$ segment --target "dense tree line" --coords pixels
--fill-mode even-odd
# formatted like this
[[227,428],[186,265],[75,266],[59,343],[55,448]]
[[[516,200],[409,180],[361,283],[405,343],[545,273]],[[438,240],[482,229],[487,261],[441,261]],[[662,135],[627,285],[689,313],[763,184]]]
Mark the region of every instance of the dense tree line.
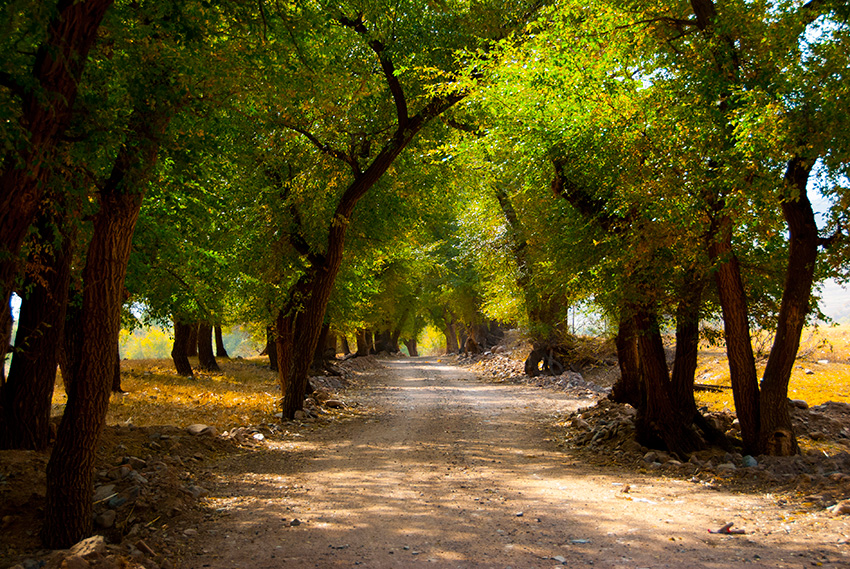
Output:
[[[216,370],[223,323],[258,322],[280,380],[285,419],[302,407],[311,368],[337,337],[356,339],[350,352],[405,349],[415,355],[417,337],[427,322],[444,332],[447,351],[487,346],[498,332],[497,321],[522,325],[534,342],[528,373],[557,370],[554,354],[570,333],[566,311],[578,303],[591,303],[613,323],[622,375],[613,396],[638,408],[641,440],[684,455],[706,444],[729,444],[699,414],[692,396],[700,321],[722,318],[743,445],[748,452],[787,454],[798,451],[787,408],[788,382],[803,326],[811,313],[813,284],[828,275],[843,276],[848,154],[848,9],[843,2],[636,2],[325,3],[61,1],[45,4],[21,0],[5,2],[0,73],[3,154],[0,211],[0,351],[10,347],[11,293],[23,299],[9,373],[0,384],[0,445],[44,450],[49,444],[50,402],[58,364],[69,398],[50,458],[43,539],[48,547],[64,547],[91,532],[91,466],[112,390],[119,390],[117,348],[121,320],[172,325],[176,371],[192,376],[191,353],[205,370]],[[773,330],[775,339],[760,381],[751,339],[753,330]],[[809,198],[815,179],[834,205],[819,229]],[[662,338],[664,329],[676,330],[675,363],[668,371]]]

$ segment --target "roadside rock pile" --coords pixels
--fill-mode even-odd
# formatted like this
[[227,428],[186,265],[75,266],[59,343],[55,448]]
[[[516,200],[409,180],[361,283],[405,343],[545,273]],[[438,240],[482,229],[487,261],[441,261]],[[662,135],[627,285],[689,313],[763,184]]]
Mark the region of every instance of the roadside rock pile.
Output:
[[[642,471],[656,471],[667,475],[688,478],[693,482],[712,487],[722,486],[786,492],[790,497],[816,509],[829,508],[833,511],[843,511],[835,505],[850,498],[850,439],[846,434],[850,423],[850,406],[831,402],[814,408],[804,408],[799,404],[792,406],[792,416],[798,437],[804,450],[803,454],[792,457],[750,456],[715,448],[697,452],[689,457],[680,457],[642,446],[635,439],[635,409],[603,398],[595,405],[567,415],[559,422],[561,445],[581,455],[588,461],[603,464],[617,464]],[[726,412],[714,412],[705,415],[709,421],[733,437],[740,433],[734,414]],[[830,451],[812,445],[814,441],[829,444]],[[850,513],[849,501],[845,512]]]
[[595,399],[604,396],[611,391],[609,387],[603,387],[585,379],[579,372],[567,371],[557,376],[542,375],[533,378],[524,374],[524,361],[513,359],[509,353],[484,353],[486,354],[458,358],[458,363],[462,365],[470,365],[471,370],[479,375],[483,380],[498,383],[509,383],[551,388],[570,393],[578,398]]
[[193,425],[187,429],[172,427],[107,427],[102,438],[95,471],[93,504],[96,535],[68,550],[52,551],[39,550],[38,530],[43,513],[45,489],[44,463],[47,456],[25,451],[6,451],[0,464],[0,518],[3,522],[0,538],[0,567],[60,569],[111,569],[124,568],[169,569],[174,566],[183,542],[204,518],[216,515],[204,501],[212,474],[208,469],[208,463],[218,456],[240,452],[238,437],[219,436],[212,427]]

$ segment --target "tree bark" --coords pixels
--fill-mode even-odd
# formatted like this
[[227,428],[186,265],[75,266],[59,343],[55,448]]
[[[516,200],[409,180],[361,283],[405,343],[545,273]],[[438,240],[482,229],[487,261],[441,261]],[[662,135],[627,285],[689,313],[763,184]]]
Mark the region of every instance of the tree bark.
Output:
[[799,347],[801,333],[808,313],[819,241],[818,231],[812,207],[806,192],[807,183],[814,160],[808,161],[798,156],[788,162],[785,177],[787,193],[782,202],[782,209],[789,232],[789,257],[784,288],[775,337],[761,383],[759,450],[766,454],[789,456],[799,451],[788,408],[788,386],[792,369]]
[[351,352],[350,346],[347,338],[344,333],[340,333],[339,335],[342,352],[345,356],[349,355]]
[[360,357],[369,355],[371,348],[370,334],[368,330],[358,328],[356,331],[356,339],[357,347],[356,356]]
[[[44,267],[38,275],[28,275],[22,288],[22,297],[16,344],[8,379],[2,387],[2,428],[0,432],[0,448],[44,450],[49,442],[49,426],[52,398],[68,301],[72,253],[76,235],[69,223],[54,219],[46,212],[38,216],[38,224]],[[58,247],[51,246],[53,227],[59,227],[60,238]]]
[[687,418],[694,417],[698,414],[694,394],[695,373],[697,368],[697,361],[699,341],[699,319],[702,300],[702,294],[705,284],[704,279],[692,270],[687,272],[680,291],[676,314],[676,342],[674,362],[671,381],[672,399],[675,407]]
[[93,468],[98,441],[105,422],[115,365],[120,327],[120,311],[124,296],[124,283],[134,232],[146,186],[157,159],[160,138],[168,124],[174,109],[163,103],[152,106],[146,101],[137,104],[128,120],[129,136],[118,152],[108,179],[99,186],[100,211],[93,217],[93,229],[83,273],[83,297],[80,328],[82,333],[78,353],[73,356],[68,400],[48,466],[45,514],[42,537],[45,546],[52,549],[67,548],[90,534],[92,529]]
[[187,345],[190,341],[191,337],[191,325],[184,322],[175,316],[173,320],[174,340],[171,355],[177,374],[184,377],[193,377],[193,371],[187,355],[188,350]]
[[269,358],[269,366],[272,371],[278,371],[278,362],[277,343],[275,329],[273,326],[268,326],[266,330],[267,343],[266,350],[265,350]]
[[198,328],[200,323],[198,321],[194,321],[189,324],[188,332],[189,330],[189,337],[187,345],[187,351],[186,355],[189,357],[194,357],[198,356],[198,342],[199,332]]
[[200,321],[197,327],[197,349],[199,361],[199,368],[204,371],[217,372],[221,371],[216,361],[212,345],[212,335],[213,325],[207,321]]
[[415,338],[408,339],[404,339],[403,342],[406,347],[408,351],[409,356],[413,357],[417,357],[420,355],[418,354],[417,339]]
[[740,423],[745,452],[755,454],[759,452],[760,409],[758,384],[749,326],[747,302],[739,262],[732,248],[732,220],[723,214],[715,223],[717,228],[711,232],[718,237],[709,246],[709,256],[715,268],[715,279],[719,295],[723,315],[727,355],[737,417]]
[[115,364],[113,368],[113,372],[111,386],[111,391],[114,393],[125,393],[121,385],[121,367],[120,362],[121,360],[119,347],[116,343],[115,352]]
[[216,357],[224,358],[229,359],[229,356],[224,345],[222,330],[221,324],[216,324],[214,328],[215,346],[215,353]]
[[667,449],[683,458],[704,446],[703,442],[691,428],[691,417],[685,418],[674,406],[670,395],[671,389],[663,344],[655,312],[647,307],[640,307],[635,316],[635,324],[639,332],[637,341],[640,360],[640,366],[645,388],[645,405],[638,409],[636,428],[639,442],[648,446],[655,446],[660,440]]
[[446,339],[446,354],[458,354],[460,350],[456,330],[456,326],[454,322],[446,321],[443,330],[444,335]]
[[623,308],[620,315],[618,333],[616,337],[616,344],[618,356],[618,362],[621,374],[619,378],[612,388],[610,397],[614,402],[630,404],[636,409],[643,406],[644,397],[643,382],[640,370],[640,360],[638,350],[637,337],[638,331],[635,324],[632,308]]
[[[60,138],[70,123],[77,94],[79,81],[102,19],[114,0],[91,0],[84,2],[61,0],[56,4],[55,15],[48,26],[46,38],[36,53],[31,80],[36,87],[21,88],[21,108],[19,125],[27,140],[19,149],[5,151],[0,172],[0,273],[0,323],[10,319],[10,298],[14,282],[18,272],[18,256],[29,228],[36,216],[48,175],[55,158],[55,151]],[[0,337],[0,362],[4,362],[9,343],[9,337]]]

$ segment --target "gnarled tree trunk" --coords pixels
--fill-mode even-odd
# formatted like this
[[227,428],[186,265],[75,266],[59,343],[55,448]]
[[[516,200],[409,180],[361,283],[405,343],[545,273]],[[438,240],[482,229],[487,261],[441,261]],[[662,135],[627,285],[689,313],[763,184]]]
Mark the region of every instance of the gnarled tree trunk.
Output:
[[199,368],[204,371],[217,372],[221,371],[215,358],[212,345],[212,331],[213,327],[211,323],[207,321],[200,321],[197,327],[197,347],[199,362]]
[[180,320],[176,315],[173,320],[174,339],[171,354],[178,375],[186,377],[193,377],[193,371],[187,355],[188,350],[187,346],[191,338],[191,325]]

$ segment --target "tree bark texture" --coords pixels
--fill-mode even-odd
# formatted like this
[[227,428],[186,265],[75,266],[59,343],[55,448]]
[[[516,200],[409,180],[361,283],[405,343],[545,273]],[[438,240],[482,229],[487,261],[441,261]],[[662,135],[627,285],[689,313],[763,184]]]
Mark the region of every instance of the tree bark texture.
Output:
[[95,216],[94,229],[85,267],[82,320],[82,343],[75,361],[67,404],[47,469],[47,496],[42,539],[45,546],[56,549],[69,547],[92,532],[92,518],[93,468],[98,439],[104,425],[114,372],[120,321],[120,309],[123,296],[123,284],[130,252],[133,232],[141,203],[141,194],[116,194],[102,195],[100,213]]
[[679,300],[676,312],[676,343],[673,370],[671,380],[672,398],[674,406],[687,418],[695,417],[698,413],[694,395],[694,385],[699,343],[699,322],[702,294],[705,284],[704,279],[690,270],[686,275],[679,293]]
[[788,386],[792,369],[799,348],[800,338],[808,312],[819,242],[818,230],[811,204],[807,196],[806,189],[813,162],[796,157],[788,163],[785,175],[786,195],[782,202],[782,210],[789,232],[789,259],[775,337],[761,383],[759,450],[766,454],[789,456],[799,451],[788,408]]
[[[42,245],[44,269],[37,275],[27,275],[22,288],[22,299],[15,350],[8,379],[2,387],[2,406],[3,416],[0,422],[0,448],[44,450],[49,442],[49,425],[53,392],[68,301],[72,253],[76,233],[69,228],[70,224],[48,218],[47,212],[39,215],[37,224]],[[51,246],[54,223],[61,228],[58,247]]]
[[222,327],[219,323],[214,326],[215,348],[215,353],[216,357],[219,357],[229,359],[229,356],[224,345]]
[[[19,122],[22,132],[26,133],[27,142],[21,149],[6,151],[0,172],[0,323],[9,318],[9,301],[18,269],[18,257],[27,232],[37,213],[47,177],[54,161],[58,141],[70,123],[80,78],[101,22],[114,0],[89,0],[84,2],[61,0],[57,3],[55,14],[48,27],[46,38],[37,51],[32,72],[32,82],[39,87],[21,89],[21,112]],[[10,338],[0,338],[0,361],[4,361]]]
[[270,370],[274,371],[278,371],[278,364],[277,343],[275,329],[273,326],[268,326],[266,332],[267,341],[266,352],[269,358],[270,366]]
[[124,297],[124,284],[134,231],[145,189],[156,162],[160,139],[174,111],[165,105],[150,106],[146,100],[134,109],[128,120],[128,138],[119,150],[108,179],[100,185],[99,197],[100,209],[93,219],[92,235],[83,272],[83,295],[80,327],[82,333],[78,353],[74,355],[68,400],[48,466],[45,514],[42,537],[45,546],[52,549],[66,548],[91,534],[92,526],[93,469],[98,440],[104,426],[114,373],[120,327],[120,310]]
[[359,357],[370,355],[372,346],[371,334],[367,329],[356,329],[356,340],[357,348],[356,355]]
[[621,374],[619,378],[612,388],[610,396],[614,402],[630,404],[636,409],[640,408],[643,404],[644,398],[643,382],[640,369],[640,360],[638,352],[637,336],[638,332],[634,319],[634,315],[631,308],[621,310],[618,332],[616,339],[618,362]]
[[723,316],[727,355],[737,417],[740,423],[745,452],[754,454],[758,453],[760,421],[759,416],[759,390],[749,326],[747,302],[739,262],[732,248],[732,220],[724,214],[717,222],[717,230],[712,232],[718,237],[709,246],[709,256],[715,268],[715,279],[720,299]]
[[182,321],[175,316],[173,322],[174,339],[171,354],[172,359],[174,363],[176,371],[180,376],[187,377],[193,377],[193,371],[187,355],[188,351],[188,344],[191,339],[191,325]]
[[339,333],[339,339],[342,351],[343,354],[347,356],[351,353],[351,351],[347,336],[343,333]]
[[217,372],[221,371],[216,361],[212,345],[212,339],[213,325],[207,321],[200,321],[197,326],[197,349],[199,361],[199,368],[204,371]]
[[411,338],[409,339],[404,339],[403,342],[408,352],[409,356],[414,357],[419,357],[418,351],[417,342],[416,338]]
[[690,453],[703,447],[703,442],[691,427],[691,417],[686,418],[674,407],[671,395],[671,389],[664,348],[655,312],[647,307],[640,307],[635,316],[635,324],[639,332],[637,341],[640,360],[640,366],[645,388],[645,405],[638,409],[636,424],[639,441],[651,447],[659,439],[669,451],[677,454],[681,457],[687,457]]
[[189,330],[189,339],[187,345],[187,351],[186,355],[189,357],[194,357],[198,356],[198,339],[199,333],[198,329],[199,323],[198,321],[194,321],[189,324],[188,332]]

